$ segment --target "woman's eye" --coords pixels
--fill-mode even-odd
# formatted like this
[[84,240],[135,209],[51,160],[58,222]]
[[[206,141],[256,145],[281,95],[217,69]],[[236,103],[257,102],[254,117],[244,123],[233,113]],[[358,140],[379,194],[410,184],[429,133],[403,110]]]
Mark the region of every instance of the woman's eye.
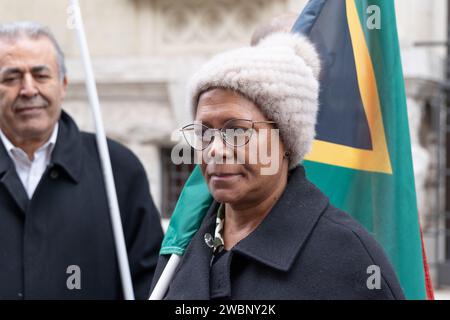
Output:
[[244,131],[248,129],[249,128],[239,127],[236,126],[236,127],[227,128],[225,131],[229,130],[236,131]]
[[234,130],[236,134],[246,134],[248,133],[250,129],[248,128],[235,128]]

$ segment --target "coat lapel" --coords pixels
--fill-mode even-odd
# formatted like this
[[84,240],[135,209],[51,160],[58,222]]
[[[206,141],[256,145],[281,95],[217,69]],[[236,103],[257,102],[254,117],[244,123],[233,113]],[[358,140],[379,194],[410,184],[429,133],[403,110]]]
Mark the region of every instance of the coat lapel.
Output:
[[275,205],[271,211],[256,229],[248,236],[237,244],[232,251],[243,255],[254,260],[281,271],[288,271],[297,257],[299,252],[311,233],[320,217],[328,206],[329,202],[327,197],[316,187],[306,179],[304,168],[301,166],[295,169],[291,172],[287,186],[281,198]]
[[218,203],[214,202],[210,208],[200,228],[192,239],[186,252],[167,293],[166,299],[172,300],[189,299],[194,299],[205,300],[210,299],[210,263],[212,256],[212,249],[205,244],[204,235],[207,233],[213,234],[215,226],[216,212],[218,208]]
[[18,176],[13,163],[8,154],[2,142],[0,142],[0,183],[6,188],[16,204],[20,208],[21,214],[25,214],[29,201],[26,191],[23,185]]

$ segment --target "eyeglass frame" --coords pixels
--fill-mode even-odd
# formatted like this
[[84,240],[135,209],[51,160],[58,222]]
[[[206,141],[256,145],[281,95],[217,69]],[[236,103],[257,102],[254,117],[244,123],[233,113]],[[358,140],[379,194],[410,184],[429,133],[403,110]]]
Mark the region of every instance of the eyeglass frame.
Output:
[[[211,139],[207,146],[201,149],[198,149],[193,146],[189,142],[184,133],[184,131],[187,127],[199,124],[211,131],[214,132],[218,131],[223,142],[224,142],[228,145],[234,148],[239,147],[246,146],[244,145],[248,144],[253,134],[253,130],[255,129],[255,124],[262,123],[273,124],[277,124],[275,123],[277,122],[268,120],[264,121],[255,121],[250,119],[236,118],[232,118],[234,119],[230,119],[225,122],[224,127],[220,128],[211,128],[201,123],[195,123],[188,124],[184,126],[180,129],[186,142],[194,149],[198,151],[202,151],[209,147],[214,139]],[[248,121],[252,122],[252,127],[250,128],[252,132],[249,138],[245,143],[241,145],[237,145],[231,144],[225,138],[226,134],[224,131],[225,126],[228,122],[235,121],[237,120]],[[216,135],[214,134],[210,136],[213,138]]]

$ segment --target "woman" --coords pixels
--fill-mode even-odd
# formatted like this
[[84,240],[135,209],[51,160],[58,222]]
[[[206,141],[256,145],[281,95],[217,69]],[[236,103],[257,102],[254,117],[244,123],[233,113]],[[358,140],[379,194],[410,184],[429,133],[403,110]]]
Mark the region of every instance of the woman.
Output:
[[[332,206],[324,194],[308,181],[301,163],[314,138],[318,104],[320,62],[315,49],[306,38],[292,34],[282,33],[269,36],[255,47],[237,49],[214,57],[191,80],[191,102],[196,121],[182,129],[187,142],[201,154],[201,169],[214,200],[200,228],[189,245],[166,295],[166,299],[404,299],[402,290],[390,264],[381,248],[365,229],[348,215]],[[371,286],[368,270],[375,265],[380,272],[380,286]],[[154,285],[168,259],[162,256],[158,265]]]

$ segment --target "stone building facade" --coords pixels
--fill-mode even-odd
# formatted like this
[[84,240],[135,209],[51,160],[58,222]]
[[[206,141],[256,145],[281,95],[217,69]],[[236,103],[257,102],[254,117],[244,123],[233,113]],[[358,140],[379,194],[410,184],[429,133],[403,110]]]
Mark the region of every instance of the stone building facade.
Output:
[[[165,216],[169,216],[177,190],[169,186],[175,182],[181,184],[186,172],[178,172],[168,162],[173,134],[181,125],[190,122],[191,116],[186,109],[185,88],[186,80],[198,66],[212,55],[223,50],[247,44],[255,27],[275,15],[287,12],[300,12],[307,0],[80,0],[86,30],[95,72],[107,135],[127,145],[140,157],[147,171],[154,200]],[[434,110],[445,110],[440,88],[444,77],[446,50],[445,46],[430,42],[444,42],[447,38],[447,0],[395,0],[407,95],[418,204],[430,261],[444,258],[444,239],[432,233],[443,226],[435,223],[436,203],[444,198],[444,193],[436,194],[443,181],[439,182],[438,165],[445,160],[445,152],[439,152],[439,133],[433,121]],[[71,21],[69,1],[53,0],[0,0],[0,21],[31,20],[43,23],[53,30],[65,51],[68,65],[69,87],[68,95],[63,107],[75,118],[82,129],[93,131],[84,84],[84,76],[74,30],[70,28]]]

